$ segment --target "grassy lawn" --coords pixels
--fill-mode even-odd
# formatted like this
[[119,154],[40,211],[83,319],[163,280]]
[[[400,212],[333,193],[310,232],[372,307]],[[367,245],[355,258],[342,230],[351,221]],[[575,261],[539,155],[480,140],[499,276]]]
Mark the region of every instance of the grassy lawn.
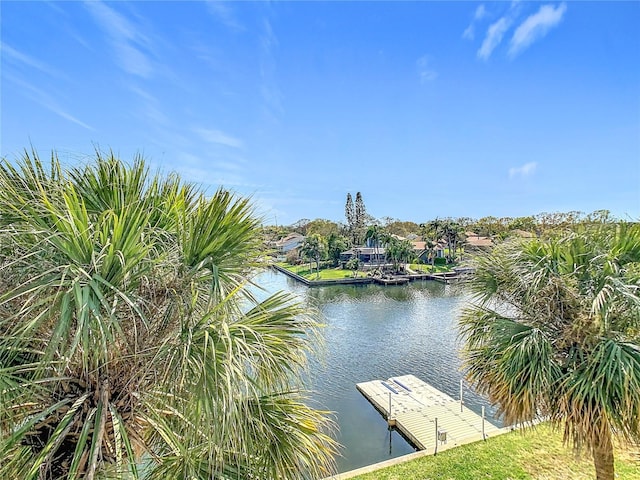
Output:
[[[308,264],[293,266],[286,263],[278,263],[278,265],[291,271],[309,280],[335,280],[349,278],[353,278],[353,271],[333,268],[321,269],[318,278],[314,265],[312,265],[311,271]],[[362,272],[358,272],[358,277],[362,278],[366,277],[366,274]]]
[[[293,266],[285,262],[279,262],[276,264],[309,280],[335,280],[354,277],[352,270],[346,270],[338,268],[321,268],[319,277],[318,277],[313,263],[310,271],[309,264],[305,264]],[[431,265],[417,264],[411,264],[409,269],[418,272],[432,273]],[[433,273],[447,272],[452,271],[452,267],[447,265],[435,266]],[[366,278],[366,272],[358,271],[358,278]]]
[[448,265],[435,265],[433,271],[431,265],[421,264],[410,264],[410,269],[417,272],[432,273],[436,273],[447,272],[452,271],[452,267]]
[[[358,480],[446,480],[487,479],[504,480],[529,479],[543,480],[562,479],[591,480],[595,478],[595,471],[592,460],[586,456],[577,459],[570,449],[563,446],[561,432],[554,432],[548,425],[542,425],[524,433],[517,431],[501,435],[482,442],[466,445],[442,452],[436,456],[427,456],[408,462],[359,476],[354,478]],[[616,452],[616,480],[631,480],[640,478],[640,450],[618,450]]]

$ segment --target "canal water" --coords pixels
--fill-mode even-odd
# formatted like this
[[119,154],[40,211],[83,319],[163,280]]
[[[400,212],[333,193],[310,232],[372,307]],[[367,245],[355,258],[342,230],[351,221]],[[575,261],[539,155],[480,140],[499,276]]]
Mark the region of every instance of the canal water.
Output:
[[[308,288],[279,272],[268,270],[258,275],[254,281],[264,289],[263,295],[281,290],[294,292],[306,301],[316,305],[323,314],[326,327],[321,330],[325,345],[318,357],[312,359],[307,388],[312,390],[313,407],[335,411],[335,420],[339,428],[335,436],[343,446],[340,457],[336,459],[338,470],[342,472],[413,452],[414,448],[395,431],[389,431],[385,420],[357,390],[356,383],[408,374],[412,374],[458,400],[462,375],[456,324],[457,314],[468,299],[462,287],[455,285],[446,285],[432,281],[414,282],[405,286],[349,285]],[[464,382],[463,393],[465,405],[479,413],[482,406],[487,407],[488,420],[498,424],[491,416],[494,410]]]

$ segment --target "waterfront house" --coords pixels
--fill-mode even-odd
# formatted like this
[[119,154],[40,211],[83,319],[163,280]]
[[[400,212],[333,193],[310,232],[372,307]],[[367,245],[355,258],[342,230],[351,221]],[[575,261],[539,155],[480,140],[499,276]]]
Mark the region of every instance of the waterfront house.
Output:
[[[430,263],[430,259],[429,255],[431,254],[430,250],[427,247],[427,242],[423,241],[412,241],[415,257],[420,261],[425,264]],[[441,241],[436,244],[435,253],[435,258],[443,258],[445,255],[445,243]]]
[[465,244],[465,250],[470,251],[484,251],[492,249],[494,245],[494,241],[491,237],[481,236],[474,232],[465,232],[466,239]]
[[347,262],[356,256],[362,264],[375,266],[379,265],[384,265],[386,261],[385,248],[383,247],[356,247],[340,253],[340,261],[344,267]]
[[306,237],[298,233],[294,232],[287,235],[281,239],[275,242],[274,246],[279,254],[285,254],[290,251],[294,249],[299,247],[304,241]]

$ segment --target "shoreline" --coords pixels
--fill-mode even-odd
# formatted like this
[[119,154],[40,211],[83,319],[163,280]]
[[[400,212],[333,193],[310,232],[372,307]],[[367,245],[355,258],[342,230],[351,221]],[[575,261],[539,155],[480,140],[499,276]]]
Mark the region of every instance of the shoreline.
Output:
[[270,264],[272,268],[302,283],[308,287],[339,285],[358,285],[375,284],[387,286],[390,285],[401,285],[420,280],[432,280],[447,284],[460,281],[463,277],[460,273],[454,272],[427,274],[427,273],[398,275],[391,278],[380,278],[376,277],[358,278],[331,279],[321,280],[309,280],[285,268],[275,264]]

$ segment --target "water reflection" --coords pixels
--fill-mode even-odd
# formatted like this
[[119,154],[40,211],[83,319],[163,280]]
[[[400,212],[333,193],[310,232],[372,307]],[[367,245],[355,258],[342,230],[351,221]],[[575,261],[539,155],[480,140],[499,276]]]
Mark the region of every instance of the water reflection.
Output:
[[[314,405],[336,412],[336,420],[340,428],[338,439],[344,446],[342,457],[337,460],[340,472],[412,452],[413,448],[395,431],[389,432],[385,421],[355,388],[355,383],[400,375],[413,374],[455,398],[459,397],[459,382],[462,377],[456,326],[456,316],[468,297],[459,286],[442,284],[429,281],[413,283],[407,286],[347,285],[327,287],[307,288],[284,275],[270,270],[259,275],[256,281],[268,292],[283,290],[293,291],[318,307],[323,314],[326,325],[322,333],[326,343],[319,358],[312,358],[308,383],[313,392]],[[488,403],[465,385],[464,389],[465,405],[478,412]],[[489,416],[494,411],[488,408]]]

